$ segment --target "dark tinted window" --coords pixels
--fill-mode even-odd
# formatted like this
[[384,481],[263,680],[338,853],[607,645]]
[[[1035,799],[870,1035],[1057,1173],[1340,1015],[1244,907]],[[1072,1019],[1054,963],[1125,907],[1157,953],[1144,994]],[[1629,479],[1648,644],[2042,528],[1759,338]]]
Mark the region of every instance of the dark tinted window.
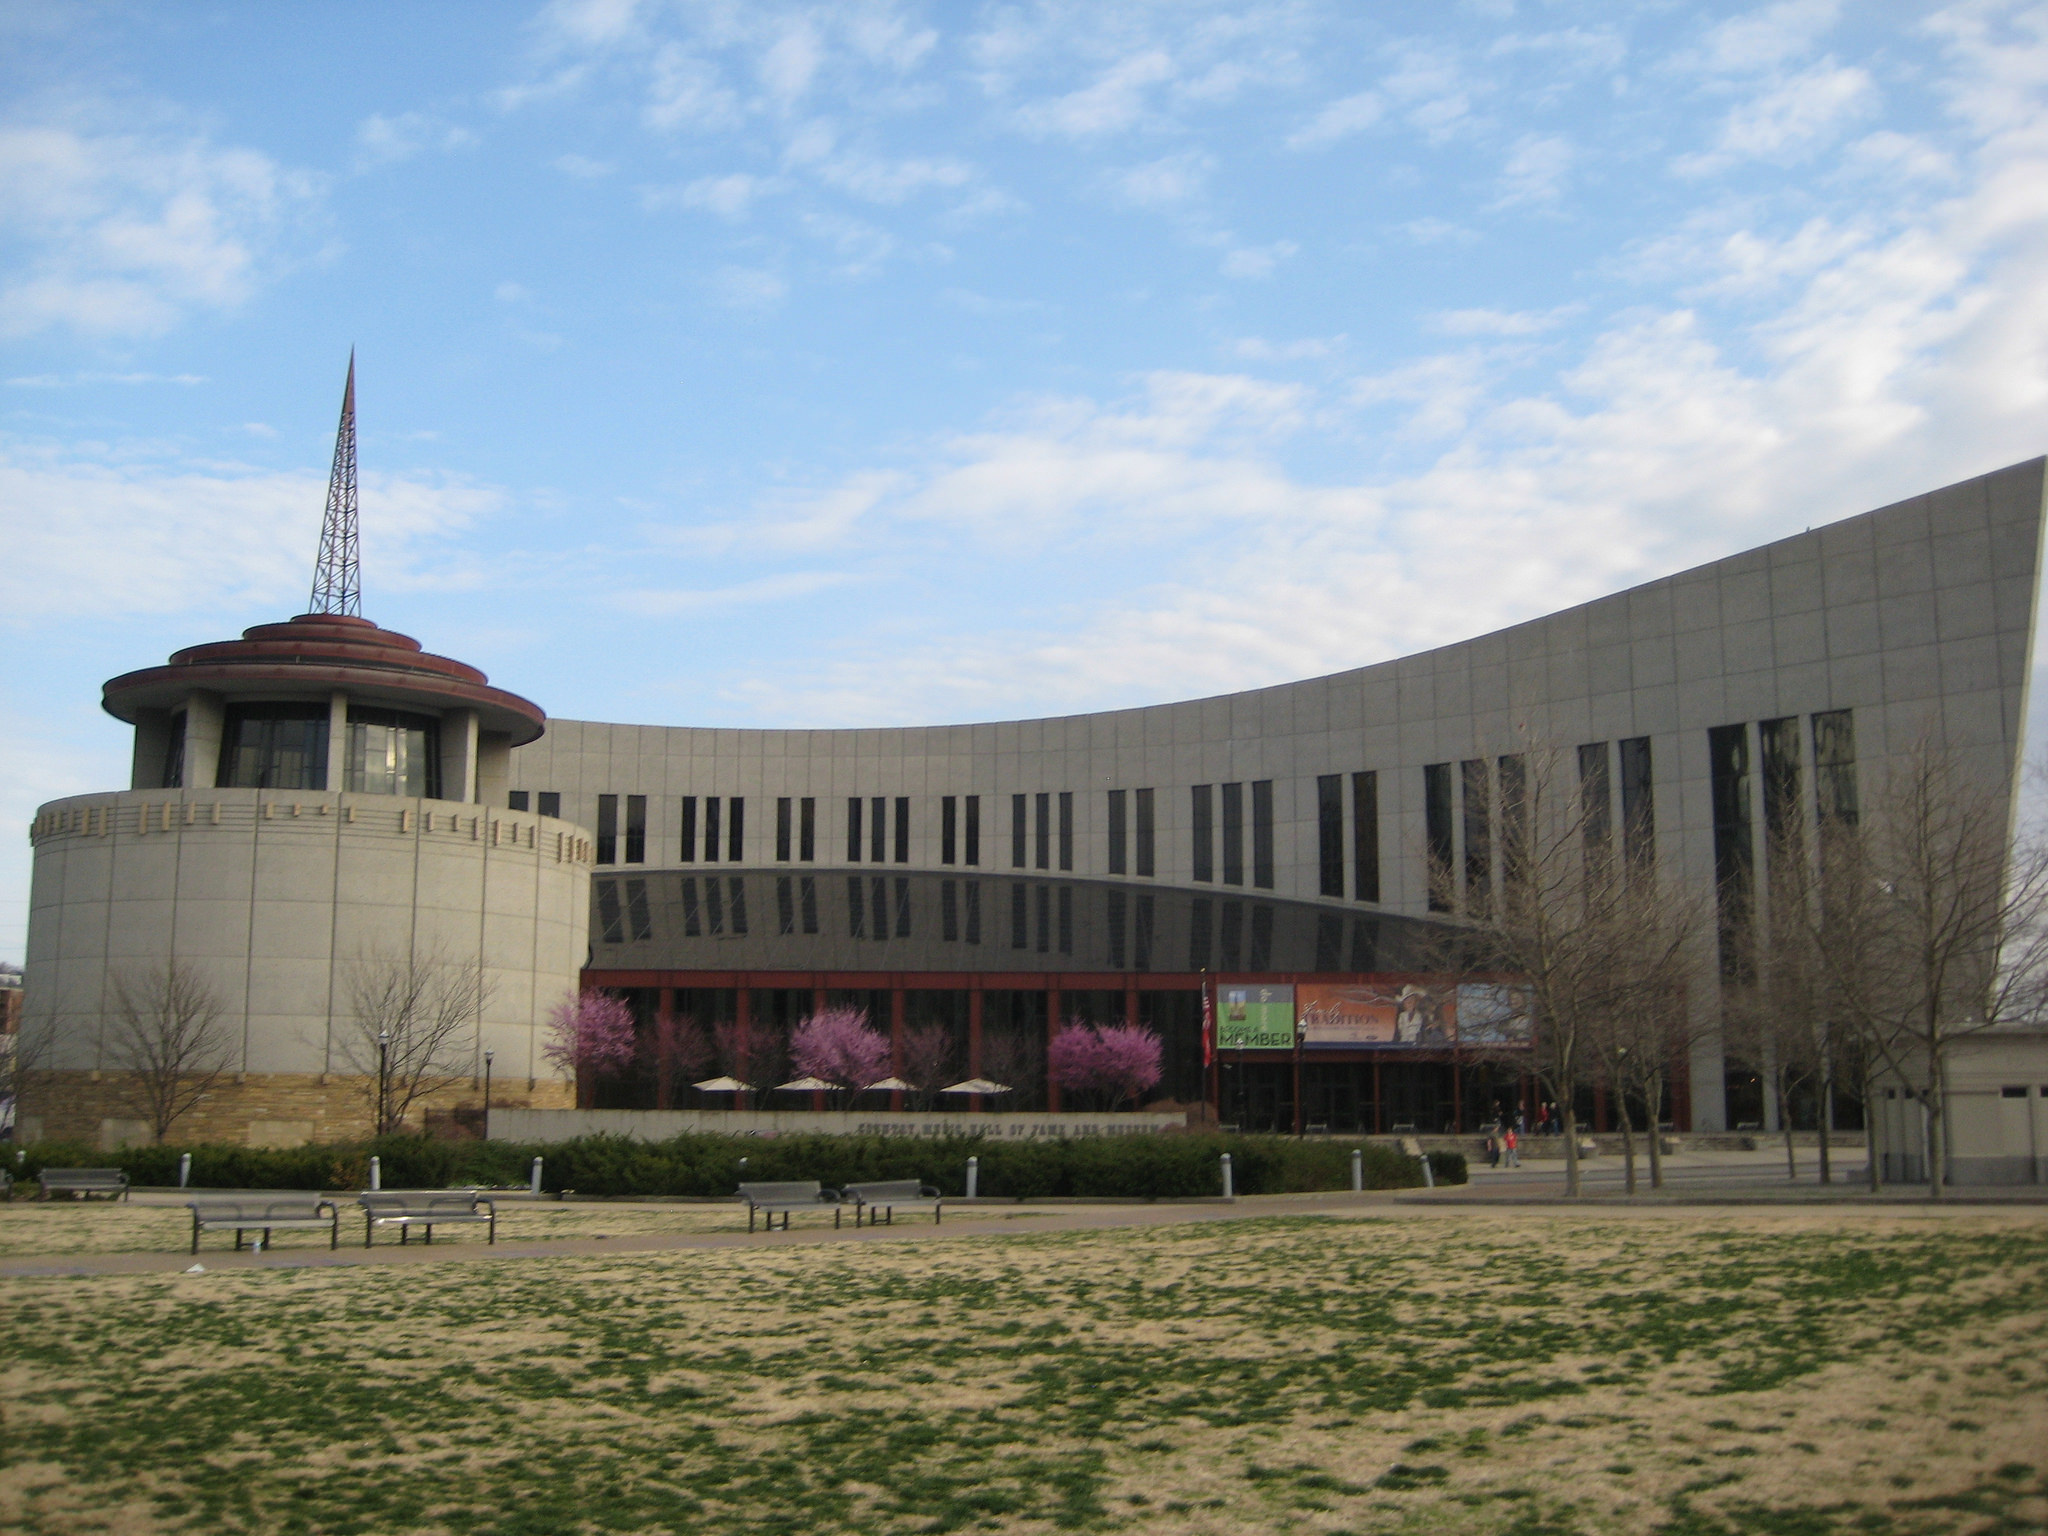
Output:
[[229,705],[225,716],[217,783],[222,786],[314,790],[326,788],[329,711],[327,705],[283,704]]
[[[435,717],[388,710],[350,706],[348,712],[345,757],[345,787],[352,791],[430,798],[440,797],[439,722]],[[324,750],[325,728],[319,731]]]

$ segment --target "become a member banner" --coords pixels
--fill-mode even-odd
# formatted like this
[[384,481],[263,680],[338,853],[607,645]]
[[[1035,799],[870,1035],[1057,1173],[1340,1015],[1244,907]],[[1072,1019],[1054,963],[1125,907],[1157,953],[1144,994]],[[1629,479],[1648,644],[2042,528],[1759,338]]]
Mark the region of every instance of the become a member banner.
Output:
[[1292,1050],[1295,1044],[1295,988],[1290,985],[1268,986],[1225,985],[1220,986],[1216,1022],[1216,1044],[1221,1050]]

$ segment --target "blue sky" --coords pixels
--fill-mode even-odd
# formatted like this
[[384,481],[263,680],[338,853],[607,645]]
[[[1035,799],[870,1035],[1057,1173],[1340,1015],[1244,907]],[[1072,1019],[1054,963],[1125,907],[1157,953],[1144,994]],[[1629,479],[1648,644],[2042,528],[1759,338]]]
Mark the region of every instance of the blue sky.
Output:
[[[126,783],[126,733],[96,708],[103,678],[304,607],[344,364],[358,350],[366,612],[568,717],[739,725],[908,723],[1074,711],[1208,693],[1356,665],[1469,635],[2048,450],[2048,8],[2031,4],[1198,3],[737,5],[608,0],[538,6],[29,4],[0,6],[0,615],[8,649],[0,817],[21,828],[44,799]],[[0,854],[0,956],[19,956],[28,862],[19,837]]]

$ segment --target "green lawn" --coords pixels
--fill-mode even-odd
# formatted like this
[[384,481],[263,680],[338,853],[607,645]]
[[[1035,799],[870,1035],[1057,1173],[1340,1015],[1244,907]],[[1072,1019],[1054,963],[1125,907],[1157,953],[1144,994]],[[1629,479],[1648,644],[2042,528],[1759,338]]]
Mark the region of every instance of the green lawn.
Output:
[[1859,1212],[1637,1218],[1461,1211],[1451,1218],[1271,1219],[1087,1233],[1009,1232],[956,1241],[531,1259],[443,1266],[13,1282],[0,1331],[0,1528],[30,1532],[879,1532],[1106,1529],[1152,1532],[1771,1533],[2040,1532],[2048,1517],[2048,1224],[2035,1212],[1928,1220]]

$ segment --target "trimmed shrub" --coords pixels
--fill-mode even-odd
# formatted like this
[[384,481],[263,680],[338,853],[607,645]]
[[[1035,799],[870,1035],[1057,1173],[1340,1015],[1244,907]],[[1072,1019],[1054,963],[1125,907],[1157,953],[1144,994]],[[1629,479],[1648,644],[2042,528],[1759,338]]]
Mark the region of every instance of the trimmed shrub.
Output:
[[[956,1198],[964,1193],[966,1160],[978,1156],[980,1194],[1014,1198],[1185,1198],[1220,1194],[1220,1155],[1229,1151],[1238,1194],[1348,1190],[1352,1144],[1337,1140],[1307,1142],[1284,1136],[1177,1134],[1007,1142],[967,1136],[929,1138],[805,1135],[762,1138],[686,1134],[656,1144],[605,1134],[545,1145],[389,1136],[360,1143],[265,1149],[215,1145],[145,1146],[104,1153],[79,1144],[46,1143],[17,1150],[16,1179],[26,1181],[46,1166],[119,1166],[136,1186],[176,1186],[180,1155],[192,1154],[191,1188],[359,1190],[367,1186],[369,1159],[376,1155],[386,1189],[524,1185],[532,1157],[543,1157],[545,1189],[601,1196],[731,1196],[739,1182],[815,1179],[830,1187],[875,1180],[916,1179]],[[1411,1188],[1424,1183],[1418,1161],[1382,1145],[1363,1145],[1364,1182],[1368,1189]],[[1435,1153],[1431,1162],[1439,1184],[1465,1182],[1465,1159],[1457,1153]]]

